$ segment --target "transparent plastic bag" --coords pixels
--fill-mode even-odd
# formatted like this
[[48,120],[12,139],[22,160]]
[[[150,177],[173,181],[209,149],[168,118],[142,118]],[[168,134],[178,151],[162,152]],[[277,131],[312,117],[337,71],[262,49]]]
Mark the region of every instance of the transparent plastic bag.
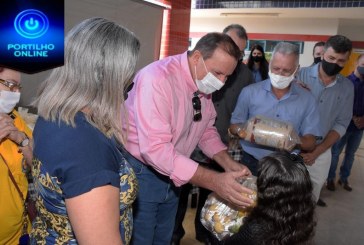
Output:
[[266,146],[282,149],[289,151],[293,150],[296,145],[301,143],[300,139],[298,135],[291,124],[289,123],[273,119],[262,116],[255,116],[242,125],[241,130],[239,134],[240,138],[253,143]]
[[[251,212],[251,208],[239,209],[233,206],[226,201],[217,196],[215,193],[209,195],[201,212],[201,222],[207,230],[209,230],[219,241],[236,233],[237,233],[240,227],[243,223],[243,219]],[[253,190],[253,194],[247,196],[255,201],[256,201],[257,197],[256,190],[257,190],[256,183],[256,177],[254,176],[244,177],[240,182],[241,184],[246,187]]]

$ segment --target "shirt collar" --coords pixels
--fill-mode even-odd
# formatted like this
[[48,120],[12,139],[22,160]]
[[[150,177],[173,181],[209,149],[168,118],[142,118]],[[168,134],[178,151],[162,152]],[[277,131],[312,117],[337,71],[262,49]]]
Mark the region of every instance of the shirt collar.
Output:
[[[183,73],[186,80],[187,86],[190,91],[191,95],[192,94],[198,90],[197,86],[194,80],[192,75],[190,75],[194,73],[194,70],[192,71],[190,71],[188,60],[188,51],[187,51],[182,54],[181,55],[181,68]],[[194,67],[192,68],[194,69]]]

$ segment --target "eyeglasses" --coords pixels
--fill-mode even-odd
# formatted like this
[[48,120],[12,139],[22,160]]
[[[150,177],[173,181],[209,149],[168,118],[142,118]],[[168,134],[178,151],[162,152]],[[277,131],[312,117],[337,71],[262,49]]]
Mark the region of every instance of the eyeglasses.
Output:
[[11,92],[13,92],[20,91],[22,87],[21,85],[13,81],[0,79],[0,83],[9,88]]
[[193,97],[192,100],[193,109],[194,109],[193,121],[200,121],[202,119],[201,108],[201,102],[199,97],[198,96],[198,92],[195,92]]

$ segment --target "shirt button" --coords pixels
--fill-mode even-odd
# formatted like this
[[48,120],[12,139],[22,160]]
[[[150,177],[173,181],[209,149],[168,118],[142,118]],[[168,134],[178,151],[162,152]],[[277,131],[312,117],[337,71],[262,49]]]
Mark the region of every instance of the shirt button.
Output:
[[323,100],[320,100],[320,103],[323,103]]
[[279,117],[279,114],[277,114],[276,117]]

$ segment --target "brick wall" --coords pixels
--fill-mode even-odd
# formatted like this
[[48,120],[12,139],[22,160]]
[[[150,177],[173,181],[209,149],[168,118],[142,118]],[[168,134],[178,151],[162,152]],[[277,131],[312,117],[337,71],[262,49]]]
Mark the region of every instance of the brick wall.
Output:
[[160,58],[181,53],[187,50],[189,45],[189,32],[190,22],[191,4],[191,0],[164,0],[163,3],[171,5],[171,10],[164,10],[163,23],[160,54]]

